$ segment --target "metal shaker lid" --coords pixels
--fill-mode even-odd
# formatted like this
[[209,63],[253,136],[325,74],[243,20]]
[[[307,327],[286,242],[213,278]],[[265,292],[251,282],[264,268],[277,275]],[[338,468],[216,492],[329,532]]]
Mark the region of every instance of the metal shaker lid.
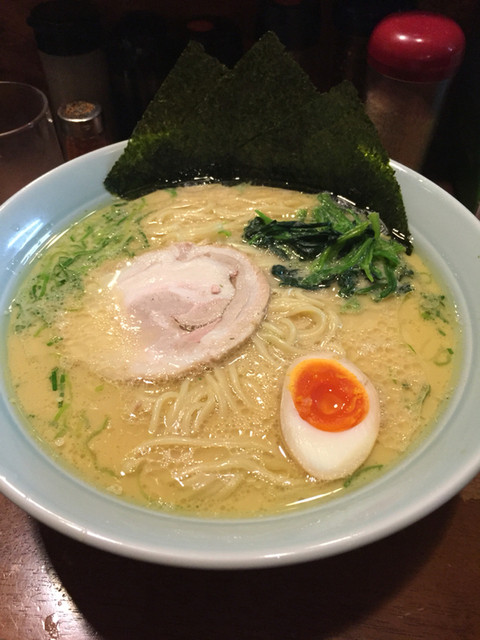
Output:
[[77,138],[88,138],[102,133],[103,128],[102,110],[100,104],[82,100],[78,100],[63,104],[58,108],[57,113],[62,131],[66,135],[70,135]]

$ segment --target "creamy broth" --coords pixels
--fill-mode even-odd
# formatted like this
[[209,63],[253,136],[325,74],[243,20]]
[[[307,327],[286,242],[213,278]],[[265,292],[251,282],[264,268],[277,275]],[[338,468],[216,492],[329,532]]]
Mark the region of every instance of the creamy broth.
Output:
[[[339,298],[334,287],[313,292],[280,286],[270,274],[271,297],[266,317],[252,337],[217,363],[173,380],[118,381],[105,374],[105,362],[112,357],[112,369],[129,345],[120,344],[115,308],[103,284],[134,255],[183,241],[229,245],[244,252],[267,274],[279,258],[243,243],[242,230],[258,209],[276,219],[290,218],[295,211],[315,205],[315,196],[287,190],[248,186],[227,187],[215,184],[160,191],[139,200],[92,213],[48,247],[23,284],[12,307],[8,351],[14,398],[33,432],[55,458],[90,483],[123,498],[150,507],[204,515],[244,516],[272,513],[329,498],[373,478],[406,452],[434,422],[453,384],[459,338],[454,306],[418,254],[405,258],[415,271],[413,292],[376,302],[367,296],[350,299]],[[380,395],[381,421],[377,442],[359,477],[321,483],[305,473],[289,454],[281,439],[278,414],[284,373],[294,358],[321,349],[347,357],[368,375]],[[80,282],[31,302],[33,289],[48,286],[42,277],[47,266],[82,249],[97,257],[87,260]],[[111,247],[97,252],[99,238],[111,229],[113,210],[126,231],[114,237]]]

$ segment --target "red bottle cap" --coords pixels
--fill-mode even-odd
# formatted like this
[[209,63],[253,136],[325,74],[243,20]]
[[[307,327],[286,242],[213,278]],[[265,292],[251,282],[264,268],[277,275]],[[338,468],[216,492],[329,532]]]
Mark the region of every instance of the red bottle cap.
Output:
[[465,37],[462,30],[456,22],[445,16],[434,13],[413,11],[392,14],[380,21],[374,29],[369,40],[368,49],[368,63],[375,70],[387,76],[400,80],[418,82],[437,82],[453,76],[461,63],[465,46]]

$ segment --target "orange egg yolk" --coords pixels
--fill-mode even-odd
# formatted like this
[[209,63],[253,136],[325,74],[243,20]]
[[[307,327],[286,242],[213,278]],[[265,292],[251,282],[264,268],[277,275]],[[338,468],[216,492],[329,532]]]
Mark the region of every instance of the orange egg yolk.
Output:
[[289,389],[296,409],[301,418],[313,426],[324,431],[335,432],[347,430],[359,424],[367,415],[369,408],[369,400],[367,392],[356,376],[340,363],[334,360],[322,359],[311,359],[302,361],[291,371]]

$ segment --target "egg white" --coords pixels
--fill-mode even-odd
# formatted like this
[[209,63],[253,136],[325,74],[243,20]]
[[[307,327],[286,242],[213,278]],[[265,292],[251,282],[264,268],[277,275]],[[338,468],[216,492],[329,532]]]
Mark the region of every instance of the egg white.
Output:
[[[350,361],[325,352],[321,352],[298,358],[290,366],[286,374],[283,387],[280,412],[282,434],[289,451],[305,471],[319,480],[332,480],[345,477],[353,473],[366,459],[374,446],[378,433],[380,422],[380,406],[377,392],[368,377]],[[345,431],[333,432],[322,431],[301,418],[296,409],[289,388],[291,372],[302,360],[319,359],[336,360],[353,374],[365,389],[369,399],[369,409],[367,415],[359,424]]]

